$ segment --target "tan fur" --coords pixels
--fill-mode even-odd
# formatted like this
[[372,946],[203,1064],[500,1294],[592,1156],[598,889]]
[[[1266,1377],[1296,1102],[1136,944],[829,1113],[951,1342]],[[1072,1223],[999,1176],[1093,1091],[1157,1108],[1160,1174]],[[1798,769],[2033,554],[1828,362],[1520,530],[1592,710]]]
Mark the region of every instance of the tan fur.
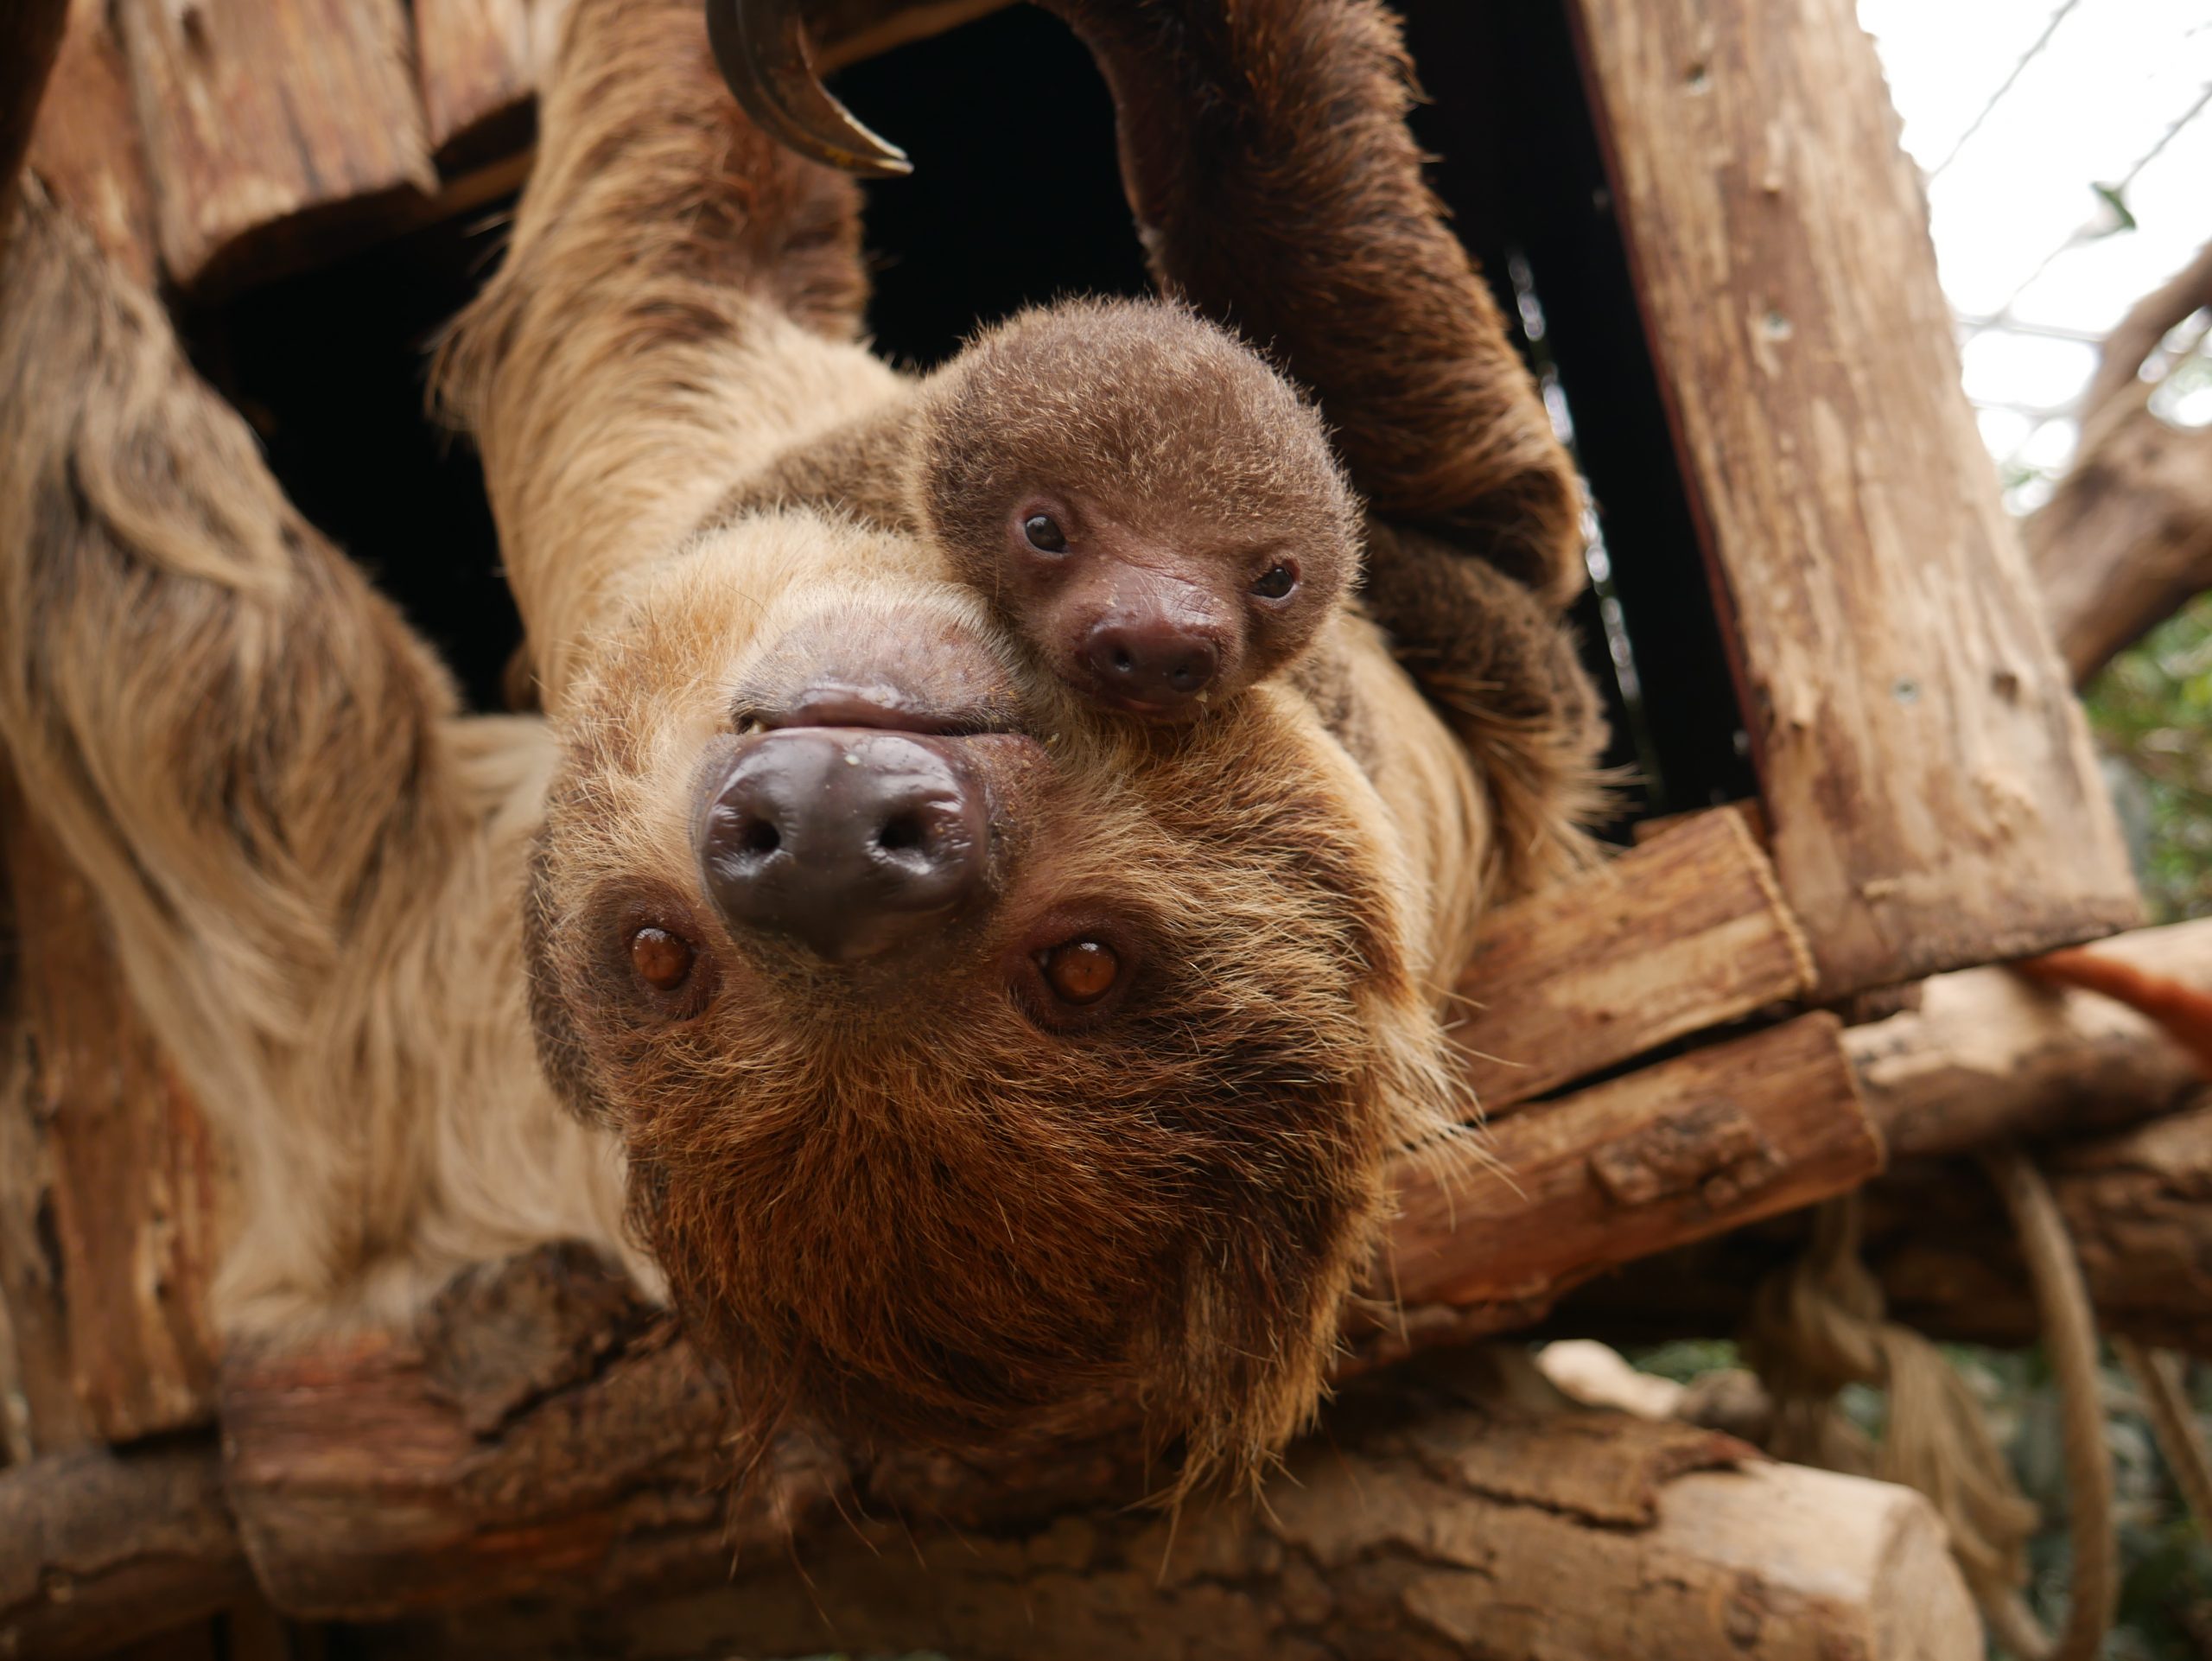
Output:
[[[1382,1215],[1384,1161],[1458,1117],[1437,1011],[1482,904],[1491,813],[1480,779],[1362,617],[1331,615],[1303,671],[1185,731],[1105,722],[1028,664],[986,606],[921,540],[814,512],[715,515],[726,481],[908,394],[849,340],[859,300],[849,190],[777,151],[728,109],[690,0],[580,0],[543,91],[541,152],[505,265],[452,340],[443,374],[478,437],[548,716],[463,719],[429,655],[276,491],[240,423],[185,369],[162,316],[43,202],[30,201],[0,280],[0,729],[26,791],[99,891],[141,1003],[246,1170],[248,1223],[220,1290],[227,1326],[286,1335],[337,1320],[405,1321],[454,1270],[549,1237],[591,1240],[668,1290],[757,1436],[796,1412],[855,1434],[1001,1448],[1110,1394],[1185,1443],[1185,1476],[1255,1470],[1306,1418]],[[953,635],[1005,688],[1013,729],[974,739],[1007,788],[1007,887],[906,969],[862,985],[719,931],[702,897],[690,830],[702,767],[732,737],[734,693],[795,638],[890,642],[922,622]],[[1124,1009],[1078,1038],[1041,1030],[1007,989],[1004,951],[1071,906],[1106,913],[1142,967]],[[680,991],[654,994],[625,972],[624,932],[642,917],[686,932],[701,956]]]

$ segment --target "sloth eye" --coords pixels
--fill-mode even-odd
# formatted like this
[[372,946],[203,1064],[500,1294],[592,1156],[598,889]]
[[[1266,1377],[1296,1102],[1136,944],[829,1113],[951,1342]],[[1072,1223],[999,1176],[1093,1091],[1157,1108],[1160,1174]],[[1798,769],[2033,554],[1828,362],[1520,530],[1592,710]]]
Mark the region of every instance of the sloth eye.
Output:
[[1276,563],[1251,585],[1250,592],[1262,599],[1277,600],[1287,598],[1297,587],[1298,576],[1294,567],[1287,562]]
[[1023,533],[1031,546],[1040,551],[1057,554],[1067,551],[1067,540],[1061,527],[1052,515],[1039,512],[1030,516],[1023,522]]
[[1058,996],[1070,1004],[1086,1005],[1096,1002],[1112,990],[1121,971],[1120,958],[1112,948],[1097,940],[1082,938],[1051,949],[1041,955],[1039,963],[1046,981]]
[[630,939],[629,948],[632,966],[641,980],[664,993],[679,989],[690,977],[694,963],[694,950],[686,940],[664,928],[650,926],[639,929]]

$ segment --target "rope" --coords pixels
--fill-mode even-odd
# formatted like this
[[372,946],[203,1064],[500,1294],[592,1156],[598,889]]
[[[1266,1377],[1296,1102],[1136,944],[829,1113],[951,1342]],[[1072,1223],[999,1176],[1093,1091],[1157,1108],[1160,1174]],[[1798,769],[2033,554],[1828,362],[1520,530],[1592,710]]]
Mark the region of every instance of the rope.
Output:
[[2113,1350],[2135,1382],[2159,1449],[2202,1534],[2212,1539],[2212,1460],[2183,1384],[2180,1359],[2170,1352],[2156,1351],[2132,1339],[2115,1337],[2112,1341]]
[[[2019,1236],[2060,1396],[2075,1558],[2068,1626],[2056,1642],[2042,1630],[2021,1594],[2028,1578],[2027,1543],[2037,1523],[2037,1507],[2021,1492],[1967,1384],[1926,1337],[1885,1319],[1881,1289],[1859,1257],[1860,1208],[1857,1194],[1826,1203],[1816,1214],[1813,1240],[1800,1261],[1759,1287],[1743,1341],[1775,1405],[1769,1448],[1778,1457],[1903,1483],[1925,1493],[1948,1527],[1954,1557],[1998,1640],[2023,1661],[2092,1661],[2112,1618],[2118,1580],[2113,1522],[2113,1488],[2098,1395],[2096,1333],[2086,1292],[2063,1224],[2040,1174],[2025,1157],[2007,1147],[1984,1159]],[[1836,1393],[1853,1382],[1888,1390],[1888,1429],[1878,1450],[1835,1408]]]
[[[2000,1639],[2032,1661],[2094,1661],[2115,1612],[2120,1579],[2113,1524],[2113,1481],[2099,1396],[2098,1341],[2093,1311],[2069,1233],[2047,1183],[2031,1161],[2015,1146],[2005,1144],[1985,1150],[1980,1159],[2010,1214],[2022,1251],[2044,1332],[2044,1349],[2058,1385],[2064,1464],[2070,1498],[2069,1531],[2073,1553],[2068,1618],[2063,1631],[2039,1653],[2024,1642],[2034,1624],[2014,1639],[1999,1625]],[[2024,1619],[2028,1614],[2015,1589],[2009,1599]]]

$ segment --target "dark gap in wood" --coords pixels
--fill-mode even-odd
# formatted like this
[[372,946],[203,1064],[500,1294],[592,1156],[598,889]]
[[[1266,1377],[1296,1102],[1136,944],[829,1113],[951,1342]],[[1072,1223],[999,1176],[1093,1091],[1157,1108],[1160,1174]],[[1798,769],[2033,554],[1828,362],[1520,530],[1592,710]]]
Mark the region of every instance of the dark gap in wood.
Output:
[[[1738,745],[1742,721],[1563,8],[1549,3],[1469,8],[1462,0],[1402,0],[1410,45],[1431,101],[1416,110],[1413,125],[1425,149],[1440,158],[1433,175],[1459,232],[1500,286],[1510,250],[1523,251],[1547,321],[1546,342],[1573,418],[1578,456],[1596,499],[1627,633],[1634,650],[1659,778],[1644,781],[1644,812],[1681,812],[1757,794],[1749,754]],[[1585,620],[1585,658],[1610,679],[1600,633]],[[1614,761],[1630,761],[1617,709]],[[1500,300],[1514,315],[1510,291]]]
[[894,136],[915,160],[913,175],[869,186],[864,226],[875,290],[868,320],[879,350],[899,363],[929,366],[949,357],[968,334],[1024,306],[1071,295],[1145,295],[1151,290],[1120,182],[1111,100],[1088,54],[1063,23],[1032,6],[1015,6],[933,38],[912,43],[844,70],[833,79],[836,92],[874,130]]
[[346,260],[264,285],[228,302],[178,310],[178,329],[198,369],[241,410],[258,434],[275,475],[304,514],[365,567],[453,668],[473,709],[502,709],[500,675],[521,639],[521,622],[499,566],[498,546],[477,456],[471,444],[445,431],[424,411],[428,348],[436,331],[476,290],[499,256],[511,199],[366,249]]

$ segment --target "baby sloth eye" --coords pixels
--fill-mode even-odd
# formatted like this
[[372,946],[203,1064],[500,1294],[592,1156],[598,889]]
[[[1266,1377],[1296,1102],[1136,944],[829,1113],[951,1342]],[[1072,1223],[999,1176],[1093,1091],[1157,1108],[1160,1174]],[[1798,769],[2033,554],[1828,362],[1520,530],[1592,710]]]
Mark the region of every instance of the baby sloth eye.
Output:
[[1029,516],[1023,523],[1023,532],[1030,545],[1040,551],[1057,554],[1067,551],[1067,540],[1061,526],[1051,515],[1040,512]]
[[1041,954],[1039,964],[1046,982],[1059,998],[1071,1004],[1086,1005],[1096,1002],[1112,990],[1120,974],[1120,958],[1112,948],[1096,939],[1081,939],[1061,945]]
[[634,971],[648,985],[664,992],[677,990],[689,979],[694,963],[694,951],[690,944],[674,933],[657,926],[640,927],[631,938],[629,950]]
[[1262,599],[1277,600],[1287,598],[1297,587],[1298,578],[1295,568],[1287,563],[1277,563],[1251,585],[1250,592]]

